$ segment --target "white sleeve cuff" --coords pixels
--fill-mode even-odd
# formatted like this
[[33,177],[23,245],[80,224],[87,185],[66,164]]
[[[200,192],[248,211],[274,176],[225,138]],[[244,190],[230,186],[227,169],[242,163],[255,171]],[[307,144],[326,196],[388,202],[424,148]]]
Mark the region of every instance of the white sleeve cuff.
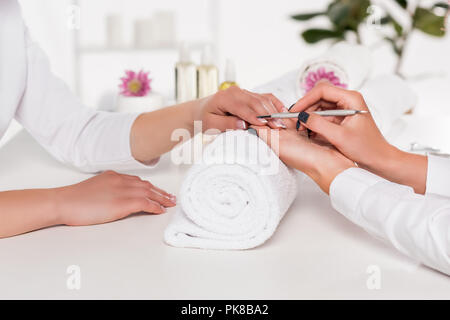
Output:
[[351,221],[359,225],[362,225],[361,217],[358,216],[357,209],[359,201],[367,189],[379,182],[384,181],[384,179],[360,168],[349,168],[335,177],[330,186],[329,194],[333,208],[345,216]]
[[428,158],[427,181],[426,184],[426,194],[433,194],[448,197],[450,197],[450,159],[436,156],[429,155]]

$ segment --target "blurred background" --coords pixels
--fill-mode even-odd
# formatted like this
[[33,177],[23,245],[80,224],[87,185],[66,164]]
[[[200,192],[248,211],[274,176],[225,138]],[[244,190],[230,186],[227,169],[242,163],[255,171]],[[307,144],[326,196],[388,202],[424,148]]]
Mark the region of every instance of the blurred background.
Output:
[[[188,43],[191,49],[193,63],[200,63],[201,49],[207,44],[211,45],[213,62],[219,69],[219,82],[224,80],[225,59],[232,59],[236,67],[236,80],[241,87],[250,89],[300,67],[306,60],[322,54],[336,41],[360,42],[370,48],[373,56],[371,75],[392,72],[401,74],[419,94],[419,104],[414,113],[418,114],[443,109],[446,114],[450,113],[449,93],[450,85],[450,41],[448,32],[440,34],[436,30],[447,11],[446,1],[392,0],[344,0],[340,1],[322,0],[309,1],[305,0],[153,0],[78,0],[20,0],[24,19],[34,40],[38,42],[49,57],[54,73],[63,79],[85,104],[91,107],[110,110],[116,101],[120,79],[128,69],[149,71],[152,91],[163,96],[167,104],[174,101],[175,82],[174,67],[179,57],[179,46],[182,41]],[[346,19],[346,4],[363,11],[356,14],[356,21]],[[407,46],[401,54],[401,65],[399,70],[399,53],[407,37]],[[20,126],[14,124],[7,134],[12,135]],[[419,6],[426,9],[422,12],[407,12]],[[339,3],[330,9],[330,3]],[[411,22],[412,16],[419,21]]]

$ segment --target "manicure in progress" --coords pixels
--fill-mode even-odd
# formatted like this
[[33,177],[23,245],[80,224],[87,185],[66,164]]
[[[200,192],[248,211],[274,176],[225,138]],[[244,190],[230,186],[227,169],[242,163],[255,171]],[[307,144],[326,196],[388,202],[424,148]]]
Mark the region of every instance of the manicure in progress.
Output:
[[298,114],[298,120],[296,124],[296,130],[298,131],[300,127],[301,123],[307,123],[309,116],[310,115],[306,112],[303,111]]

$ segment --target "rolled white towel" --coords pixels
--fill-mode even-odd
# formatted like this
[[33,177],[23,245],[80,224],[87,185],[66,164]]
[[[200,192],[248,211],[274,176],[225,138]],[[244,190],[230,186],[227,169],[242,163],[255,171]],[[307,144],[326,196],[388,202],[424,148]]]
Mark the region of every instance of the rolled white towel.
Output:
[[230,131],[220,135],[210,144],[203,151],[202,161],[193,165],[189,170],[182,184],[179,197],[180,205],[172,220],[166,229],[164,237],[167,244],[178,247],[188,247],[210,249],[249,249],[260,245],[270,238],[293,201],[297,193],[297,184],[295,172],[285,166],[268,146],[256,136],[246,131]]

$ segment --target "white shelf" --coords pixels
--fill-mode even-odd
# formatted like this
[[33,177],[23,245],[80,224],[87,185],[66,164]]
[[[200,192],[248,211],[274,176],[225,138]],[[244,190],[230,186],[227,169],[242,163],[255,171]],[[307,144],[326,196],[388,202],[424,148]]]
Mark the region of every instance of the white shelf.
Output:
[[[180,46],[154,47],[143,48],[133,47],[121,47],[113,48],[115,47],[89,46],[85,47],[81,47],[77,48],[79,54],[86,54],[121,53],[145,52],[150,52],[155,51],[159,52],[164,51],[178,51]],[[196,50],[194,51],[202,50],[204,46],[208,44],[208,42],[203,43],[199,43],[189,44],[190,50]]]

